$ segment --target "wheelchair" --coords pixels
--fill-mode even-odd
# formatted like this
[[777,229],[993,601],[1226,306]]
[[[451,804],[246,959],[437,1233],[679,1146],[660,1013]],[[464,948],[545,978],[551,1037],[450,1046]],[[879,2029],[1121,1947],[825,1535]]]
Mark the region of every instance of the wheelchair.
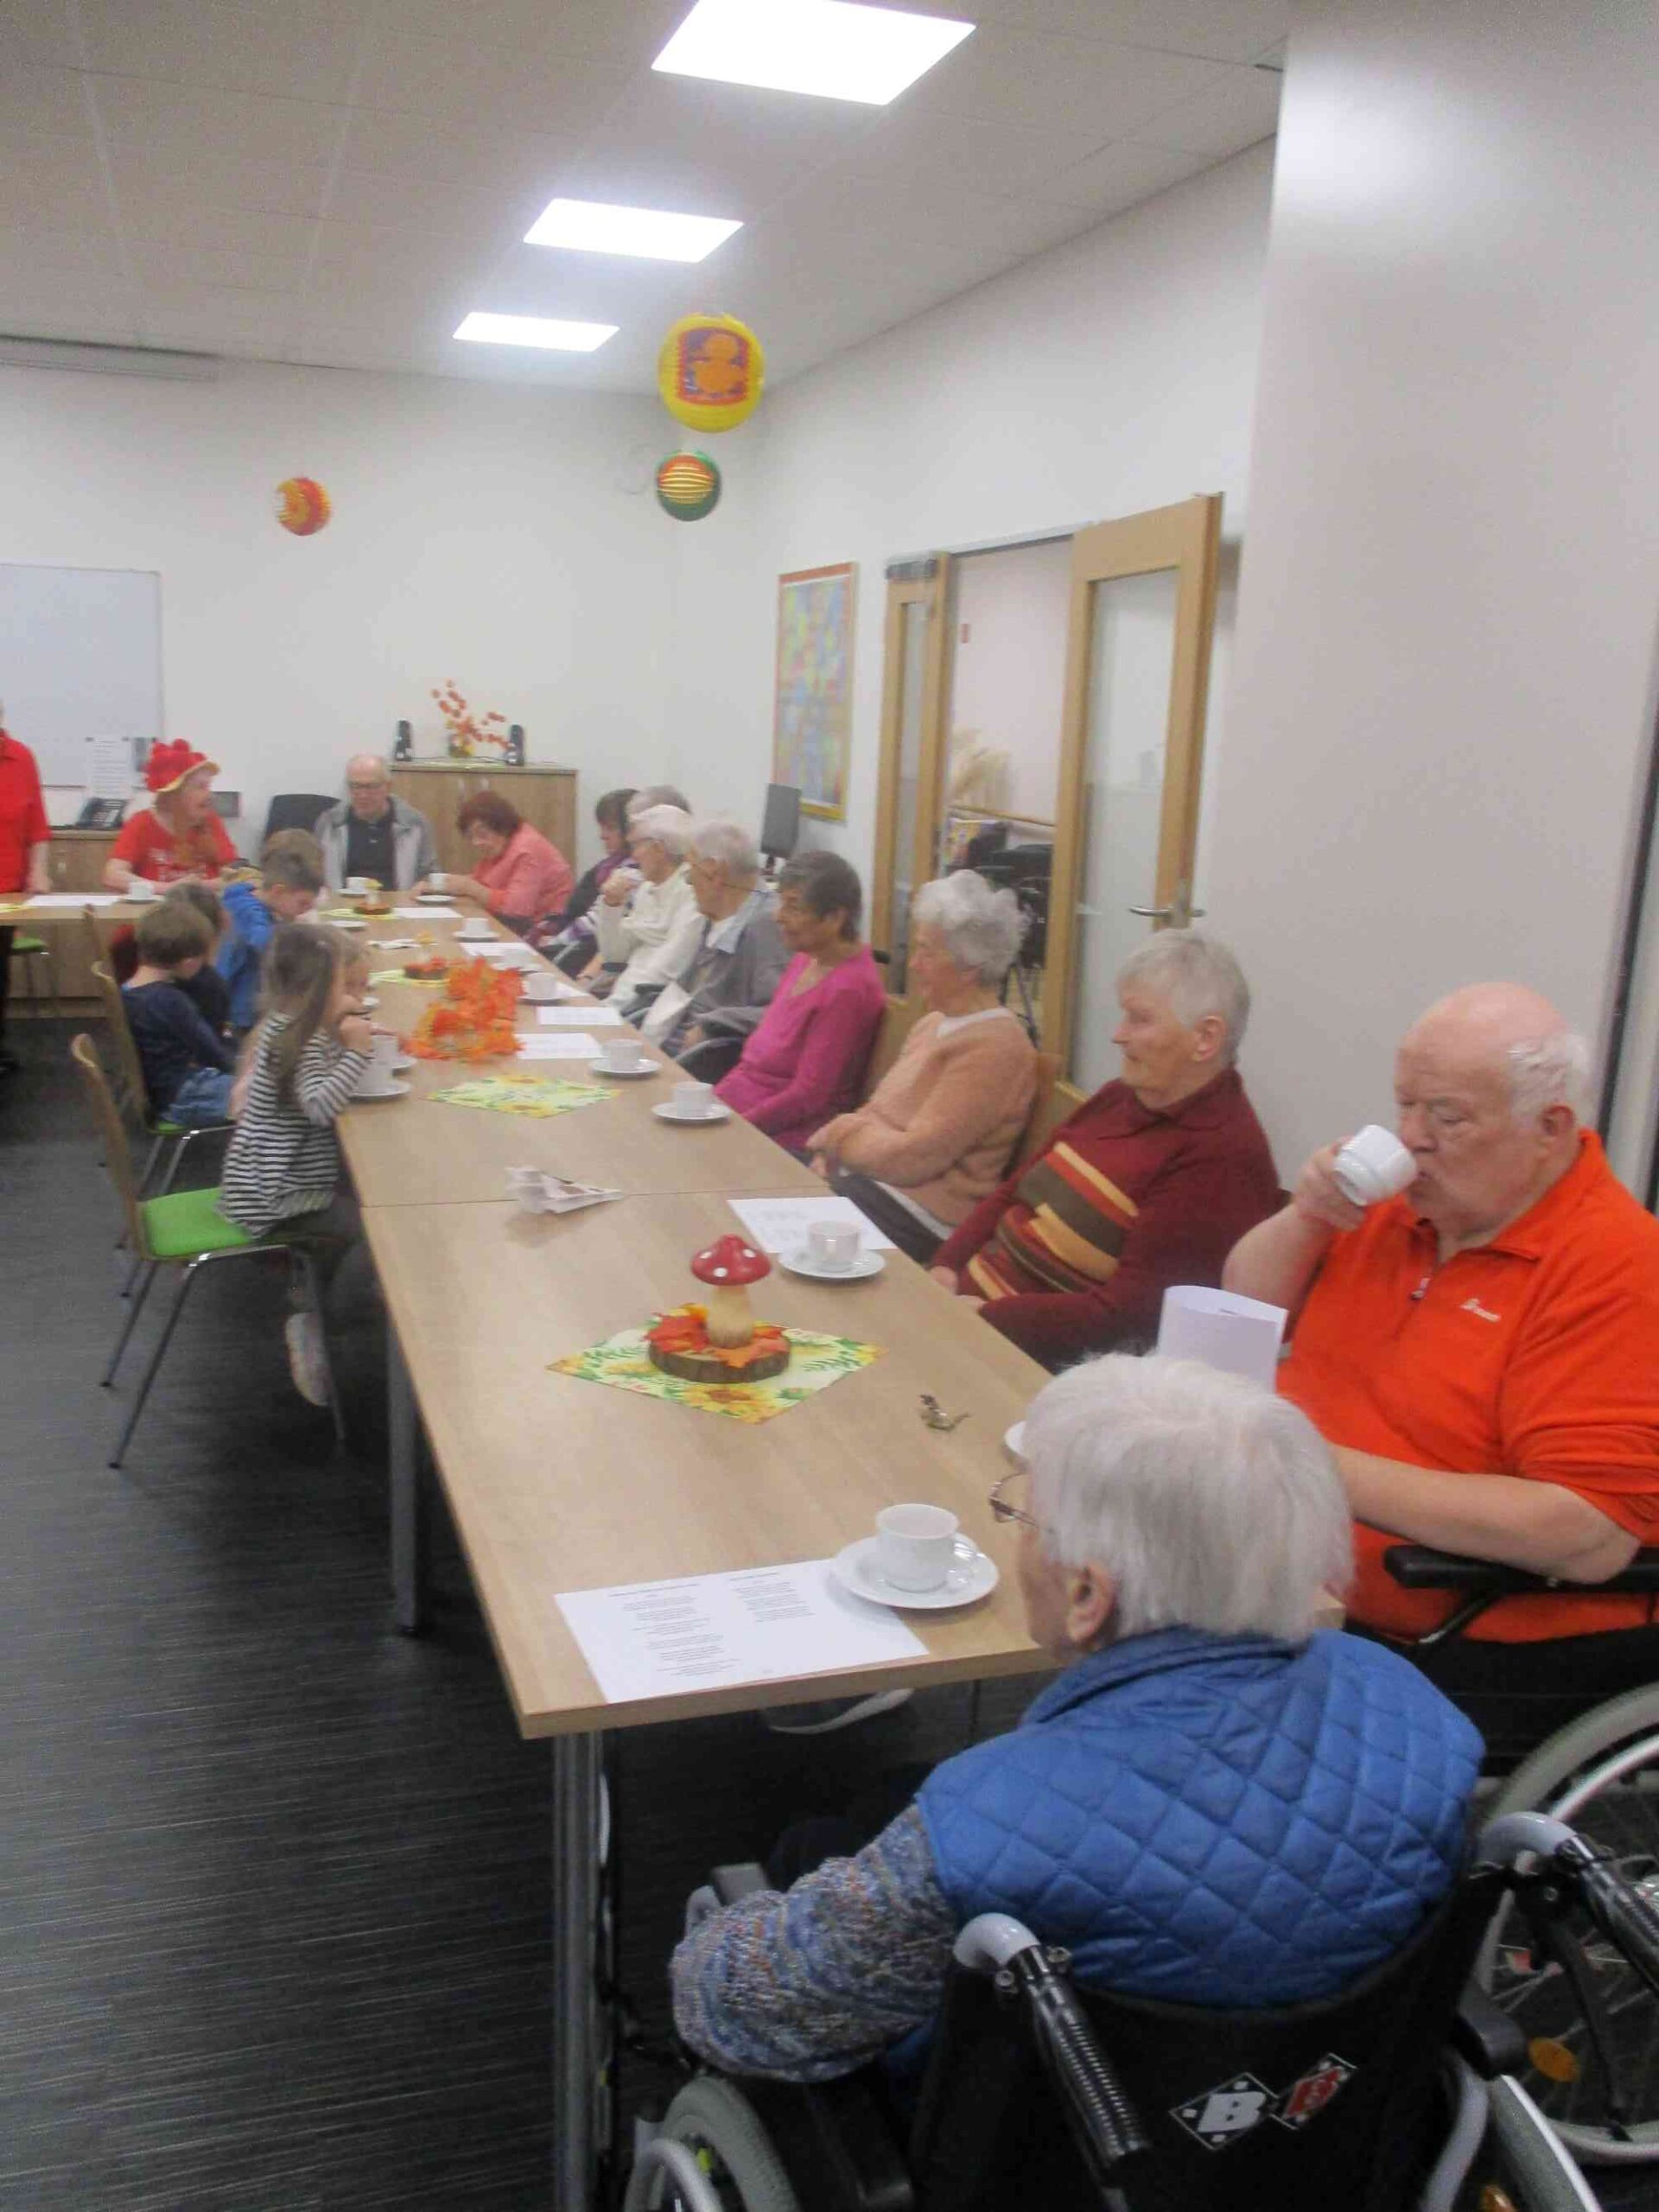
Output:
[[[1536,1814],[1504,1815],[1483,1829],[1459,1882],[1405,1950],[1333,2000],[1231,2012],[1074,1990],[1066,1958],[1007,1916],[984,1914],[962,1929],[914,2108],[901,2116],[879,2068],[811,2088],[694,2075],[637,2157],[625,2212],[1451,2212],[1507,2204],[1518,2212],[1595,2212],[1579,2167],[1514,2075],[1525,2056],[1522,2034],[1469,1978],[1496,1913],[1512,1910],[1539,1942],[1561,1942],[1565,1899],[1659,1996],[1659,1910],[1574,1830]],[[759,1867],[719,1869],[714,1886],[724,1903],[765,1884]]]
[[[1573,2157],[1588,2164],[1637,2164],[1659,2160],[1659,1999],[1617,1945],[1592,1939],[1560,1956],[1516,1923],[1515,1907],[1506,1902],[1495,1916],[1476,1965],[1479,1983],[1522,2032],[1528,2056],[1522,2079]],[[1486,1802],[1490,1815],[1537,1811],[1571,1825],[1610,1859],[1626,1883],[1649,1903],[1659,1906],[1659,1681],[1649,1681],[1608,1698],[1604,1691],[1578,1700],[1546,1694],[1535,1700],[1543,1728]],[[1428,1661],[1498,1599],[1551,1591],[1555,1584],[1516,1569],[1412,1545],[1397,1545],[1384,1553],[1384,1565],[1402,1587],[1452,1592],[1459,1601],[1443,1625],[1404,1650]],[[1601,1589],[1621,1594],[1659,1594],[1659,1549],[1645,1549]],[[1478,1699],[1470,1698],[1472,1718],[1483,1721]]]

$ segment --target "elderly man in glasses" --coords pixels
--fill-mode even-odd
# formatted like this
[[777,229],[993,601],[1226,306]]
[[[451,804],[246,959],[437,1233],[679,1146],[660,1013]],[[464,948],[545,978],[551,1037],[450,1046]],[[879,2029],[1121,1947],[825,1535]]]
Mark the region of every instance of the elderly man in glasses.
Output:
[[432,826],[423,814],[392,793],[388,763],[379,756],[365,753],[354,756],[346,765],[346,800],[324,811],[314,830],[322,849],[327,885],[337,891],[354,876],[366,877],[386,889],[410,890],[429,875],[438,862]]
[[957,1929],[981,1911],[1006,1910],[1071,1952],[1080,1986],[1214,2007],[1280,2005],[1332,1997],[1406,1945],[1454,1879],[1482,1745],[1475,1730],[1415,1669],[1379,1645],[1314,1627],[1326,1591],[1344,1582],[1351,1558],[1347,1503],[1328,1450],[1300,1410],[1252,1383],[1190,1363],[1110,1354],[1071,1369],[1041,1391],[1025,1424],[1028,1475],[999,1484],[993,1508],[1019,1525],[1018,1578],[1032,1637],[1064,1667],[1014,1731],[943,1763],[889,1826],[794,1881],[708,1915],[690,1929],[671,1965],[677,2024],[685,2042],[728,2072],[810,2082],[847,2073],[886,2052],[901,2071],[934,2018]]

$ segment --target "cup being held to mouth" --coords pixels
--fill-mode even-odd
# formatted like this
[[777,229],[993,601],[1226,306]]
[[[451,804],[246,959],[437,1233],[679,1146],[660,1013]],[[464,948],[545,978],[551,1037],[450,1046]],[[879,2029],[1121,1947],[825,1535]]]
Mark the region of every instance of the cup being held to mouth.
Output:
[[1368,1206],[1403,1192],[1416,1178],[1418,1171],[1415,1157],[1394,1132],[1378,1124],[1363,1127],[1340,1148],[1332,1168],[1334,1178],[1344,1194],[1356,1205]]

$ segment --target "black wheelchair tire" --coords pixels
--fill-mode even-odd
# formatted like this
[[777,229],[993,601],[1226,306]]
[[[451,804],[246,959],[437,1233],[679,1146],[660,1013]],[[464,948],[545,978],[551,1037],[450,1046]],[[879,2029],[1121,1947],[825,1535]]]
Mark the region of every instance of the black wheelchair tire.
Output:
[[[1543,1811],[1573,1824],[1580,1807],[1593,1801],[1604,1787],[1618,1787],[1617,1778],[1598,1786],[1597,1771],[1627,1754],[1638,1765],[1643,1745],[1649,1745],[1650,1760],[1659,1764],[1659,1684],[1626,1693],[1590,1711],[1544,1743],[1510,1774],[1484,1814],[1491,1819],[1511,1811]],[[1626,2140],[1601,2127],[1553,2118],[1549,2123],[1578,2158],[1592,2164],[1642,2164],[1659,2160],[1659,2118],[1637,2123]],[[1477,1969],[1482,1986],[1491,1987],[1505,1923],[1499,1917],[1488,1938]]]
[[[672,2099],[659,2132],[670,2140],[690,2147],[706,2146],[720,2159],[739,2196],[743,2212],[801,2212],[800,2202],[759,2115],[736,2085],[717,2075],[697,2075]],[[650,2175],[637,2173],[627,2191],[625,2212],[652,2212],[660,2201]]]

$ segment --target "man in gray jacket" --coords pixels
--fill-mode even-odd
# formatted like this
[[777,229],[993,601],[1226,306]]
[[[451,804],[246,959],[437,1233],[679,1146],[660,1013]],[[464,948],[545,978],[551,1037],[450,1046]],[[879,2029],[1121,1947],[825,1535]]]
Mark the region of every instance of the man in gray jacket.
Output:
[[730,1065],[771,1001],[790,957],[777,925],[768,890],[760,883],[760,857],[753,836],[740,825],[729,820],[710,819],[693,825],[686,854],[690,881],[704,924],[695,953],[640,1025],[677,1059],[697,1054],[693,1073],[709,1080],[704,1061],[716,1052]]
[[435,869],[438,859],[431,827],[426,817],[392,794],[386,760],[378,756],[362,753],[348,761],[346,773],[347,799],[322,813],[314,831],[322,849],[327,883],[337,891],[353,876],[366,876],[387,889],[410,890]]

